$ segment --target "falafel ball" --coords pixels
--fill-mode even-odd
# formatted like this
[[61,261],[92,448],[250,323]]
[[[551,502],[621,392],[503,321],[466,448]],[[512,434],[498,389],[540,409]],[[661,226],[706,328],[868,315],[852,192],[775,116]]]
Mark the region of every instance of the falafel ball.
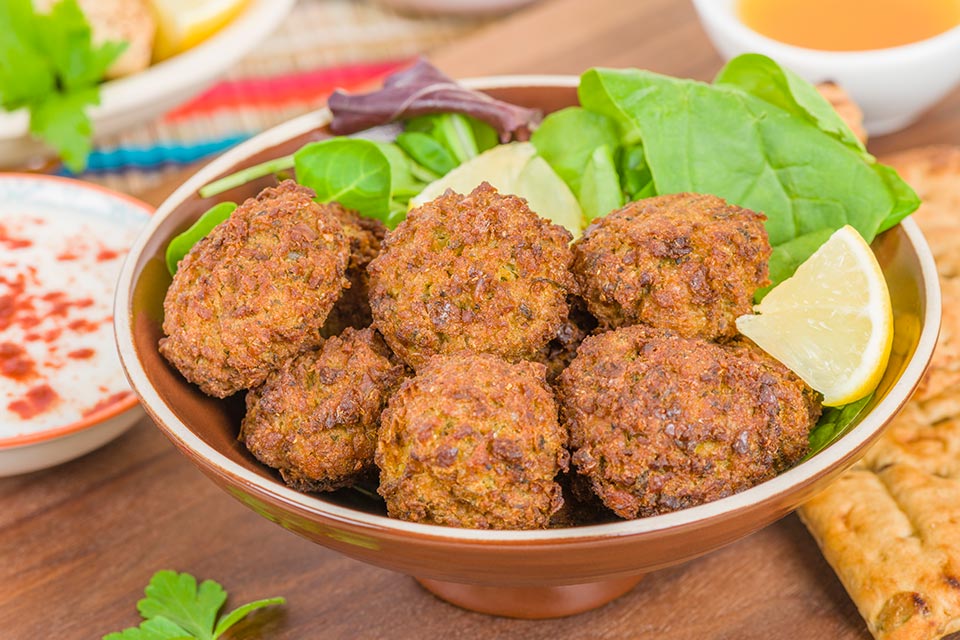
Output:
[[598,327],[598,321],[588,312],[582,299],[577,296],[568,296],[569,315],[560,328],[556,337],[549,342],[534,356],[533,361],[543,363],[546,367],[546,378],[549,384],[554,385],[562,372],[573,361],[579,346],[585,338]]
[[381,472],[379,493],[385,498],[389,516],[412,521],[470,528],[529,529],[546,527],[551,517],[563,504],[561,488],[554,478],[569,466],[565,431],[558,423],[556,402],[544,379],[545,366],[530,362],[512,364],[490,354],[462,354],[434,357],[412,378],[405,380],[383,413],[375,460]]
[[247,412],[241,427],[240,438],[255,457],[263,463],[278,469],[287,485],[302,491],[330,491],[349,485],[375,471],[374,456],[381,413],[389,396],[401,382],[405,368],[396,362],[382,338],[371,329],[355,330],[347,327],[340,336],[328,339],[320,349],[301,354],[270,375],[262,386],[252,390],[246,396]]
[[573,246],[575,256],[573,271],[589,309],[605,326],[614,327],[642,324],[672,330],[685,337],[699,337],[709,340],[731,338],[737,334],[735,318],[751,312],[754,291],[768,284],[768,262],[771,252],[762,214],[730,204],[713,195],[682,193],[639,200],[596,220]]
[[344,234],[349,243],[350,253],[346,276],[350,284],[329,314],[321,330],[321,334],[324,338],[340,334],[347,327],[359,329],[370,326],[372,322],[369,301],[369,277],[367,273],[367,266],[379,253],[387,229],[379,220],[362,216],[335,203],[330,203],[333,211],[341,223]]
[[728,346],[637,325],[589,337],[583,342],[574,361],[560,376],[561,409],[570,433],[574,467],[590,479],[594,490],[606,505],[622,518],[654,515],[686,508],[731,495],[768,479],[797,463],[808,452],[808,433],[821,414],[817,395],[787,368],[745,341]]
[[165,296],[163,330],[167,336],[159,341],[160,352],[187,378],[207,394],[223,398],[245,388],[256,386],[291,356],[317,346],[321,340],[319,330],[348,281],[344,278],[350,249],[332,207],[313,202],[314,192],[288,180],[242,203],[226,221],[216,227],[184,257]]
[[370,302],[376,327],[397,355],[416,369],[423,365],[430,356],[464,351],[492,353],[512,362],[532,357],[557,334],[568,313],[565,297],[575,286],[568,268],[572,260],[569,231],[536,215],[521,197],[500,194],[485,181],[466,197],[451,191],[409,212],[405,221],[387,235],[381,254],[369,264]]

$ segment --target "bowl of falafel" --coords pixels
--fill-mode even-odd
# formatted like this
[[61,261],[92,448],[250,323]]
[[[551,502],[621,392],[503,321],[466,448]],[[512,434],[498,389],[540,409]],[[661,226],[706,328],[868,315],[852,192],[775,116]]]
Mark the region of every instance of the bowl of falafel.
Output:
[[[857,403],[831,408],[800,376],[738,332],[736,321],[788,273],[820,227],[804,229],[811,205],[801,182],[823,178],[776,172],[785,187],[766,205],[766,172],[746,176],[753,188],[674,188],[672,171],[699,178],[664,155],[695,144],[660,146],[656,135],[670,130],[668,102],[676,79],[629,75],[660,90],[658,120],[648,128],[642,108],[623,116],[590,105],[615,103],[614,88],[599,102],[586,88],[588,76],[518,76],[453,82],[421,62],[370,96],[335,96],[326,108],[258,135],[205,166],[166,200],[131,250],[118,286],[115,317],[119,350],[131,384],[158,427],[200,470],[237,500],[292,532],[360,560],[414,576],[426,589],[454,604],[485,613],[530,618],[570,615],[597,607],[633,588],[644,574],[701,556],[782,518],[852,465],[908,400],[929,362],[939,327],[939,290],[930,251],[909,215],[912,191],[853,147],[809,94],[795,100],[813,118],[787,112],[783,122],[822,146],[825,166],[857,162],[838,187],[814,185],[837,216],[862,179],[858,203],[887,208],[863,226],[889,289],[895,336],[877,388]],[[424,202],[415,198],[447,173],[459,185],[470,162],[501,146],[532,144],[536,151],[516,166],[490,162],[471,188],[446,188]],[[787,193],[797,198],[788,208],[790,238],[771,212]],[[783,164],[789,151],[768,148],[756,152]],[[721,162],[742,174],[746,158],[732,155]],[[624,102],[635,106],[644,92],[633,88]],[[551,173],[546,187],[536,185],[546,165]],[[688,166],[705,167],[711,162],[693,157]],[[703,180],[720,180],[721,166]]]

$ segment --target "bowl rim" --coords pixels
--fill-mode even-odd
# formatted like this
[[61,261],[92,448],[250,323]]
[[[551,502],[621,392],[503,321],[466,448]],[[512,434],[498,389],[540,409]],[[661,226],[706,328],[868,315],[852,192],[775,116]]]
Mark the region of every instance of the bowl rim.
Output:
[[774,49],[780,51],[773,57],[781,57],[795,60],[802,57],[811,62],[822,64],[840,64],[855,66],[867,63],[879,65],[884,65],[910,57],[917,58],[943,53],[942,49],[960,43],[960,24],[928,38],[896,46],[864,50],[828,50],[808,48],[779,41],[754,30],[739,19],[735,6],[739,0],[692,0],[697,12],[729,32],[738,39],[745,42],[750,50],[758,51]]
[[[132,289],[137,264],[154,232],[176,207],[199,188],[254,153],[329,123],[331,112],[324,107],[269,129],[219,156],[186,180],[160,207],[133,244],[122,268],[115,301],[114,319],[120,358],[131,384],[149,415],[179,449],[190,452],[217,474],[229,478],[247,488],[300,511],[317,514],[345,526],[448,543],[478,543],[507,545],[574,544],[618,537],[644,535],[675,528],[701,524],[765,502],[826,472],[832,464],[849,457],[883,427],[880,415],[895,416],[909,398],[914,386],[906,380],[919,380],[927,366],[937,340],[941,313],[939,283],[933,256],[917,224],[909,218],[900,223],[917,254],[923,281],[923,298],[928,305],[915,352],[886,396],[856,427],[821,452],[768,481],[719,500],[662,515],[594,525],[542,530],[481,530],[417,523],[376,515],[327,502],[311,494],[298,492],[276,481],[268,480],[232,461],[194,434],[169,408],[150,383],[135,351],[132,329]],[[478,77],[459,81],[466,87],[479,90],[515,87],[576,88],[580,77],[569,75],[510,75]]]
[[[251,0],[242,12],[208,39],[181,53],[151,65],[141,71],[100,84],[100,103],[89,108],[89,116],[95,127],[97,122],[137,108],[158,95],[157,88],[162,88],[162,95],[172,95],[186,90],[207,78],[217,75],[247,53],[248,49],[238,46],[242,42],[258,43],[275,29],[292,8],[297,0]],[[0,111],[0,139],[14,139],[28,135],[29,115],[24,107],[12,112]]]
[[[8,437],[0,438],[0,451],[19,448],[43,443],[80,432],[106,422],[119,415],[136,408],[139,403],[137,393],[132,393],[128,396],[113,402],[80,419],[65,425],[57,426],[31,433]],[[92,191],[103,197],[122,201],[133,209],[143,210],[149,221],[156,208],[134,197],[97,184],[60,176],[14,172],[0,172],[0,183],[11,180],[26,181],[56,182],[69,188]]]

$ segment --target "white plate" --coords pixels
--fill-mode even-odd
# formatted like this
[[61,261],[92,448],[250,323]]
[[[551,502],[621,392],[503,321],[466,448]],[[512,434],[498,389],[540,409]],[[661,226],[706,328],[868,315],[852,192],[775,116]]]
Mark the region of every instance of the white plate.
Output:
[[[49,176],[5,173],[0,175],[0,221],[15,222],[28,211],[56,213],[63,222],[51,232],[51,248],[66,237],[66,230],[77,224],[110,228],[109,235],[132,239],[146,224],[153,210],[150,206],[120,193],[80,181]],[[58,422],[47,419],[42,422],[17,424],[5,418],[5,424],[0,424],[0,476],[19,474],[51,466],[80,456],[108,442],[122,433],[145,414],[132,393],[127,397],[90,410],[84,415]],[[75,379],[112,379],[110,393],[127,387],[111,335],[106,342],[108,351],[94,359],[68,360],[67,372],[76,372]],[[0,341],[26,347],[30,341],[12,328],[0,332]],[[0,274],[7,282],[15,279],[27,269],[9,266],[16,262],[0,262]],[[112,308],[112,300],[115,287],[102,287],[102,300],[95,300],[97,307]],[[96,403],[96,390],[92,390],[90,404]],[[73,262],[64,262],[64,269],[70,269]],[[3,406],[1,415],[10,415]],[[29,249],[36,252],[40,247],[35,246]]]
[[[90,109],[95,138],[109,136],[137,124],[151,121],[206,88],[275,29],[294,5],[295,0],[253,0],[243,13],[209,39],[187,51],[130,76],[101,84],[101,104]],[[28,134],[29,117],[25,109],[10,113],[0,111],[0,167],[17,167],[52,155],[52,151]]]

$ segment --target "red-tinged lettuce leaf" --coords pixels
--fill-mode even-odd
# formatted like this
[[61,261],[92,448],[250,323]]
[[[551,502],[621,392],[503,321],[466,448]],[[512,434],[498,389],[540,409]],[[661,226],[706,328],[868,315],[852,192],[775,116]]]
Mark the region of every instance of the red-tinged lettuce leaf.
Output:
[[349,95],[338,90],[327,100],[333,116],[330,128],[336,135],[346,135],[391,122],[423,115],[442,113],[461,113],[490,124],[498,133],[502,142],[513,140],[527,140],[543,116],[540,112],[494,99],[482,93],[464,88],[421,58],[415,65],[385,78],[383,89],[366,94]]

